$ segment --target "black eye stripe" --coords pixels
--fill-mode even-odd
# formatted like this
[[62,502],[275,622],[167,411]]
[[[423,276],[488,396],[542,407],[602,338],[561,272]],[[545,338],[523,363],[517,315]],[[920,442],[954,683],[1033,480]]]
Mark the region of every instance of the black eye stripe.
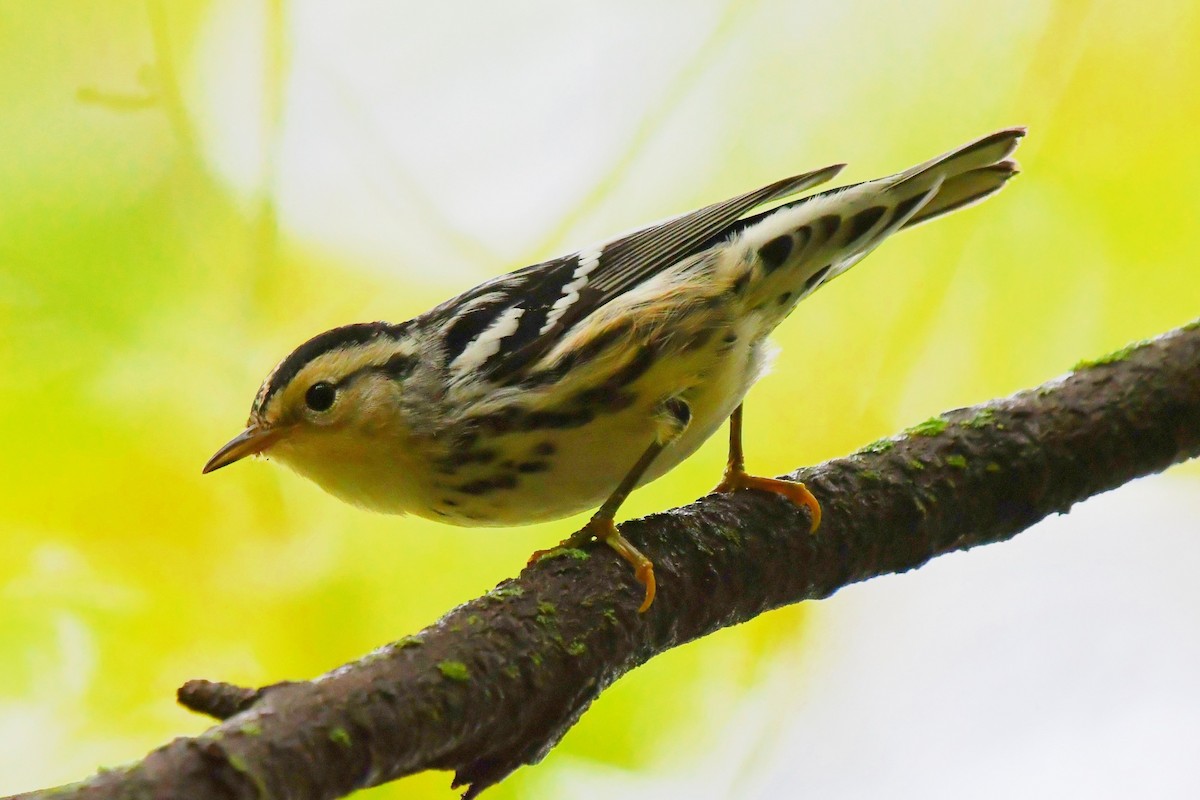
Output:
[[395,354],[383,365],[379,369],[394,380],[398,380],[407,377],[412,371],[416,365],[416,357],[408,354]]
[[256,412],[265,407],[273,396],[293,381],[304,367],[322,355],[340,349],[364,345],[382,336],[397,341],[401,341],[409,323],[394,325],[382,322],[347,325],[324,332],[304,343],[283,360],[269,375],[257,396],[252,410]]
[[332,385],[338,389],[350,385],[365,375],[374,373],[381,374],[394,381],[399,381],[408,377],[417,365],[417,356],[402,354],[396,354],[383,364],[372,365],[359,368],[348,374]]

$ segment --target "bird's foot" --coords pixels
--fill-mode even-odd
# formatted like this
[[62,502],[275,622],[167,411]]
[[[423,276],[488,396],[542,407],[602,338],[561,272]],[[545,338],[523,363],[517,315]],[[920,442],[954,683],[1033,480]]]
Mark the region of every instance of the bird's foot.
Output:
[[544,557],[564,548],[576,548],[586,543],[594,538],[605,543],[610,547],[634,568],[636,580],[645,587],[645,596],[637,612],[644,613],[651,605],[656,595],[656,582],[652,562],[633,545],[620,534],[613,520],[609,517],[595,516],[580,530],[561,542],[554,548],[535,551],[531,556],[528,563],[532,564]]
[[552,548],[535,550],[530,556],[527,562],[527,566],[531,566],[547,556],[560,553],[565,549],[573,549],[578,548],[595,538],[600,538],[590,531],[590,522],[585,527],[560,542]]
[[811,520],[810,532],[815,532],[820,525],[822,513],[820,504],[803,483],[750,475],[742,469],[731,466],[726,469],[723,479],[713,491],[717,493],[729,493],[745,489],[751,489],[770,492],[781,496],[799,506],[806,508],[809,512]]

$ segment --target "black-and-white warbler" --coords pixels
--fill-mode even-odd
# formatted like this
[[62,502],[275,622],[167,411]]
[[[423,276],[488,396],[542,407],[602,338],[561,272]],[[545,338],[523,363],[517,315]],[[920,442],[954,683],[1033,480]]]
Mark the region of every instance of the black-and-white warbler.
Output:
[[666,473],[696,450],[728,418],[731,424],[729,463],[718,491],[752,488],[778,493],[809,508],[815,530],[821,507],[802,484],[745,474],[740,433],[742,399],[765,367],[768,335],[802,299],[846,270],[895,232],[981,200],[1000,189],[1018,170],[1010,157],[1025,129],[1001,130],[897,175],[813,194],[749,216],[756,208],[810,189],[836,176],[842,164],[787,179],[560,258],[525,268],[484,283],[405,323],[354,323],[322,333],[298,347],[270,373],[254,400],[247,428],[218,451],[204,468],[206,473],[251,454],[266,453],[348,502],[387,513],[410,513],[459,525],[509,525],[554,519],[600,506],[590,522],[567,543],[601,538],[633,565],[646,590],[642,610],[648,608],[656,591],[652,565],[615,527],[614,515],[630,491]]

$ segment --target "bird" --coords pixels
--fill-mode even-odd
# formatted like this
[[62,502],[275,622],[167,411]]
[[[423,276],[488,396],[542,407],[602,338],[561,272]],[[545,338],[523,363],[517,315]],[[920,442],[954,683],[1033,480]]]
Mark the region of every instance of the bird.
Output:
[[406,322],[354,322],[315,335],[281,360],[260,385],[244,430],[219,449],[202,469],[206,474],[253,454],[275,459],[348,503],[378,512],[413,515],[461,526],[510,526],[558,519],[596,508],[588,522],[559,546],[601,540],[631,565],[644,593],[639,612],[649,610],[657,590],[652,561],[621,534],[614,518],[630,492],[672,470],[729,421],[728,463],[715,492],[769,491],[807,509],[812,532],[820,526],[821,504],[801,482],[753,476],[745,468],[741,431],[744,398],[774,355],[768,337],[797,304],[856,264],[890,235],[976,203],[996,192],[1019,171],[1011,156],[1026,131],[1017,126],[997,131],[894,175],[809,194],[844,168],[837,164],[800,174],[541,263],[493,278]]

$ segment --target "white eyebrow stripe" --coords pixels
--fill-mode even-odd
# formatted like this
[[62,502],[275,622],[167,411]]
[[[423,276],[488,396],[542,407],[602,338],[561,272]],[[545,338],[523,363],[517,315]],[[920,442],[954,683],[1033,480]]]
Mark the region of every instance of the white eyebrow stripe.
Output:
[[516,332],[520,318],[526,310],[518,305],[509,308],[495,318],[490,325],[474,338],[454,360],[449,367],[458,372],[464,372],[477,369],[500,350],[503,340]]
[[602,252],[601,248],[584,252],[578,253],[579,265],[572,274],[572,280],[563,287],[561,295],[550,308],[545,322],[539,331],[539,336],[547,333],[558,321],[571,305],[579,300],[579,291],[587,285],[589,276],[599,265]]

